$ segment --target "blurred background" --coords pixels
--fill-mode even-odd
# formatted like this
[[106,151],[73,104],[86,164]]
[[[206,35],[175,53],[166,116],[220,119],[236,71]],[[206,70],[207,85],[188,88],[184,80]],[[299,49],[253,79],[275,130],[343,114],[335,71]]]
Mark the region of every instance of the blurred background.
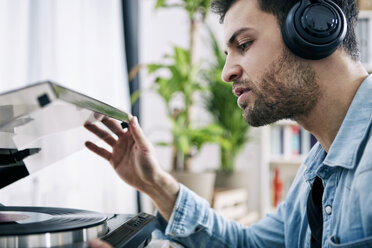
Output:
[[[207,199],[219,213],[248,225],[275,208],[284,197],[305,155],[316,141],[311,135],[291,121],[287,120],[260,128],[253,128],[244,123],[241,112],[231,91],[231,84],[221,82],[221,73],[224,61],[222,49],[223,27],[218,17],[209,10],[210,0],[0,0],[0,93],[45,80],[50,80],[138,116],[141,124],[149,140],[154,144],[161,165],[179,180]],[[139,211],[153,212],[151,201],[145,196],[138,193],[119,179],[108,163],[85,148],[42,170],[0,190],[0,203],[7,205],[22,205],[64,207],[86,209],[109,213],[135,213]],[[358,36],[361,47],[363,63],[371,70],[371,3],[363,0],[358,3],[362,9],[358,26]]]

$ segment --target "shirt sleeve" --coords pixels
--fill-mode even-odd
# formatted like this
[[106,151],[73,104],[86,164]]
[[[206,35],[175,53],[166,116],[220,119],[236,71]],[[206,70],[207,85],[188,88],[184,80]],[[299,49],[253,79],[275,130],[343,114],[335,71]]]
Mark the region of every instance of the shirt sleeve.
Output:
[[248,227],[242,225],[218,215],[210,206],[206,200],[200,197],[183,185],[181,183],[180,190],[172,213],[168,223],[163,219],[159,213],[156,213],[160,224],[160,229],[167,238],[177,242],[187,247],[230,247],[284,247],[284,225],[280,215],[282,206],[279,206],[276,214],[269,215],[258,223]]

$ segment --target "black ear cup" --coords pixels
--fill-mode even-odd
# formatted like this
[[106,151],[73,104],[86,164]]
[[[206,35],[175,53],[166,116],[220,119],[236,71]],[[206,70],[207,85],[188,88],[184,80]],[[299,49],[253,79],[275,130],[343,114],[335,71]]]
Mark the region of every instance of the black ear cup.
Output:
[[284,42],[291,52],[303,58],[307,59],[316,60],[324,58],[332,54],[339,46],[342,42],[347,32],[347,22],[344,14],[337,4],[329,0],[319,0],[313,3],[309,0],[302,0],[295,4],[289,12],[285,21],[282,26],[282,34]]

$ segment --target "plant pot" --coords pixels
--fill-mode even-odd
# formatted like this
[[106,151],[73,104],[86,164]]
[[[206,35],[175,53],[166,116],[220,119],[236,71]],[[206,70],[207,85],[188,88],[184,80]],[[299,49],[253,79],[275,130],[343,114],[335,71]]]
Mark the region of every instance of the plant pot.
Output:
[[181,183],[196,193],[200,196],[204,198],[209,202],[211,203],[212,198],[214,190],[215,180],[216,176],[215,172],[194,173],[190,172],[177,172],[174,171],[170,173],[173,177],[175,177],[177,181]]
[[249,187],[250,181],[250,177],[251,173],[248,171],[243,171],[233,172],[229,173],[221,171],[217,171],[216,174],[215,187],[218,188],[243,188],[248,189]]

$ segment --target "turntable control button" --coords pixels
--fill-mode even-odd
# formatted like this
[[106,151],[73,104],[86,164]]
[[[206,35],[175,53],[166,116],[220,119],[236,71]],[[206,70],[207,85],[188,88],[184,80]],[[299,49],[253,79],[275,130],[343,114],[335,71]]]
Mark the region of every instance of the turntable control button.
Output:
[[141,213],[137,216],[140,218],[147,218],[148,215],[145,213]]

